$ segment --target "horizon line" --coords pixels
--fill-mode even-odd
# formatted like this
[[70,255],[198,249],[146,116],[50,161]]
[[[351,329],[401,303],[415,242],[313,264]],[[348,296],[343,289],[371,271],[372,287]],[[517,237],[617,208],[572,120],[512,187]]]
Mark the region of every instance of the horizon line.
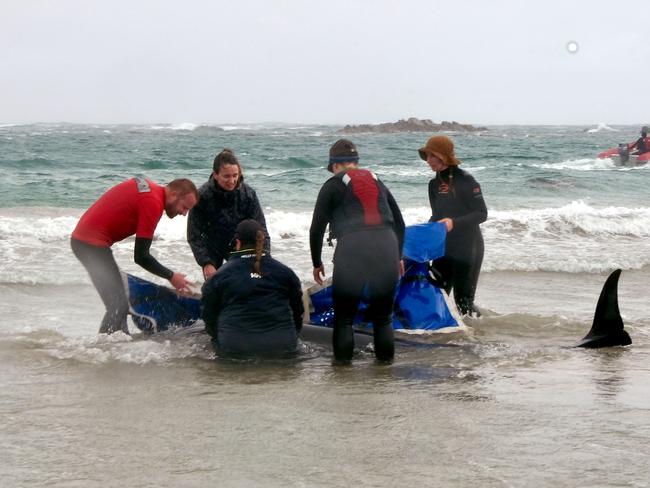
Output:
[[[407,119],[398,119],[397,121],[391,122],[376,122],[344,123],[322,122],[279,121],[215,122],[192,122],[188,121],[178,122],[136,122],[132,121],[110,122],[95,122],[51,121],[14,122],[0,121],[0,127],[15,126],[44,125],[91,125],[104,126],[127,125],[171,125],[175,126],[184,125],[207,126],[231,126],[254,125],[269,125],[273,124],[282,125],[298,125],[343,127],[349,125],[374,125],[395,123],[400,120],[409,120]],[[584,123],[473,123],[468,123],[451,120],[442,120],[439,122],[431,121],[435,124],[442,124],[442,122],[455,123],[466,125],[491,127],[508,126],[597,126],[603,125],[610,126],[622,126],[649,125],[643,122],[621,123],[594,122]],[[433,120],[431,119],[418,119],[421,120]]]

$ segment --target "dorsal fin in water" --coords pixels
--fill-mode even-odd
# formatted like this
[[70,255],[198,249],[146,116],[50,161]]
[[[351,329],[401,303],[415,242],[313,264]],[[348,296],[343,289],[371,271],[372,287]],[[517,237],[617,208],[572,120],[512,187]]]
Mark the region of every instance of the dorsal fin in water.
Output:
[[630,336],[624,329],[623,321],[620,315],[618,303],[618,282],[621,272],[619,268],[610,274],[605,283],[602,290],[597,304],[591,329],[587,335],[580,341],[575,347],[596,348],[628,345],[632,343]]

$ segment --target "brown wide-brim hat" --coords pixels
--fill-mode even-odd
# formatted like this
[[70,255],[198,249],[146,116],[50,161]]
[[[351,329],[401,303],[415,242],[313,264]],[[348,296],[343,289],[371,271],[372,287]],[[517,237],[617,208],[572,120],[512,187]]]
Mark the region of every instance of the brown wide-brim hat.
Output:
[[454,151],[454,143],[449,137],[442,135],[437,136],[432,136],[423,147],[418,150],[421,159],[426,161],[429,154],[431,154],[439,158],[447,165],[458,165],[462,162],[456,158]]

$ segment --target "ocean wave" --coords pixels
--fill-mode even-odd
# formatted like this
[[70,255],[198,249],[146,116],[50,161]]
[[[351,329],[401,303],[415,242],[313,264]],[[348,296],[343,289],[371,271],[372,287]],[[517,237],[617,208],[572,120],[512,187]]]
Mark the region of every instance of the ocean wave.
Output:
[[168,160],[152,159],[145,159],[141,164],[142,167],[147,170],[164,169],[169,167],[175,164]]
[[259,128],[248,125],[220,125],[216,127],[218,127],[225,131],[252,131],[259,130],[257,129]]
[[531,235],[538,236],[549,235],[554,237],[578,235],[595,237],[610,236],[645,238],[650,236],[650,207],[635,208],[619,207],[611,207],[595,208],[582,201],[575,201],[561,207],[534,209],[524,209],[508,211],[490,210],[488,228],[495,232],[503,233],[520,236]]
[[608,126],[608,125],[603,122],[599,122],[596,128],[593,128],[586,131],[589,133],[596,133],[606,131],[614,132],[618,132],[618,130]]
[[[3,215],[0,221],[0,241],[12,241],[25,243],[28,239],[33,239],[47,243],[57,241],[68,240],[78,221],[81,211],[73,210],[67,210],[72,215],[44,216],[18,215],[15,210],[9,215]],[[187,217],[181,215],[171,220],[164,214],[156,230],[155,239],[165,241],[174,241],[185,240]],[[25,208],[24,212],[31,213],[31,209]]]
[[531,252],[530,245],[521,245],[512,244],[508,250],[488,248],[482,267],[482,272],[543,272],[577,274],[604,274],[616,269],[621,269],[625,271],[639,270],[646,270],[650,265],[650,260],[646,254],[638,253],[622,256],[612,253],[603,253],[601,248],[566,248],[561,251],[556,248],[545,248],[538,244],[537,250]]
[[193,131],[202,126],[202,124],[198,124],[189,122],[184,122],[186,123],[170,124],[154,125],[147,127],[151,130],[161,130],[182,131]]
[[25,158],[13,160],[7,160],[3,161],[3,165],[7,168],[16,168],[22,171],[38,168],[44,168],[51,169],[54,162],[53,160],[41,157],[34,157],[32,158]]
[[78,220],[78,217],[68,216],[60,217],[39,217],[35,218],[23,217],[3,217],[0,221],[0,241],[7,240],[24,241],[29,238],[47,242],[57,241],[64,238],[68,239]]
[[299,171],[308,168],[318,167],[321,162],[314,162],[309,159],[301,157],[284,155],[285,156],[274,156],[265,158],[265,162],[273,162],[269,164],[263,163],[256,168],[268,172],[269,170],[274,171],[280,170],[285,171]]
[[[550,235],[555,237],[576,235],[596,237],[610,236],[644,238],[650,237],[650,207],[631,208],[627,207],[594,207],[582,201],[575,201],[563,206],[533,209],[496,210],[490,209],[488,221],[482,226],[484,231],[512,236],[524,236],[528,235],[541,236]],[[26,208],[6,210],[1,213],[0,226],[0,240],[16,240],[32,238],[48,241],[67,239],[74,228],[82,211],[75,209],[41,209]],[[271,231],[278,232],[287,225],[306,224],[311,223],[311,209],[292,211],[283,210],[267,207],[266,217]],[[170,220],[164,214],[156,230],[156,239],[163,241],[185,241],[187,218],[182,215]],[[401,209],[407,224],[426,222],[430,215],[429,207],[408,207]]]
[[638,166],[618,166],[609,158],[600,159],[594,158],[583,158],[581,159],[571,159],[556,163],[531,164],[530,166],[543,169],[562,170],[585,171],[610,171],[614,169],[618,171],[643,170],[650,170],[650,165]]
[[616,207],[594,208],[580,201],[558,208],[530,209],[507,211],[491,211],[489,220],[483,227],[486,244],[484,271],[546,271],[570,273],[603,273],[616,268],[629,269],[642,269],[650,265],[650,208],[632,208]]
[[176,335],[174,330],[147,338],[147,340],[139,340],[139,335],[131,336],[118,332],[111,335],[104,334],[76,337],[69,337],[55,331],[25,327],[21,332],[0,336],[0,341],[11,345],[13,350],[27,349],[30,354],[42,353],[59,360],[69,360],[82,363],[99,365],[116,362],[140,365],[153,364],[168,364],[176,360],[191,358],[210,360],[215,357],[206,334],[182,334]]
[[[534,209],[490,210],[488,220],[481,226],[485,242],[484,271],[547,271],[567,273],[601,273],[617,268],[629,270],[650,268],[650,207],[637,208],[615,207],[595,208],[583,202],[577,201],[561,207]],[[90,284],[87,275],[70,250],[69,239],[82,211],[69,209],[14,210],[0,213],[0,270],[3,284],[36,285],[40,284],[63,285]],[[308,281],[311,274],[309,232],[312,216],[311,210],[290,211],[266,207],[265,211],[274,256],[293,267],[300,276]],[[152,253],[167,266],[188,274],[189,279],[199,282],[203,280],[186,240],[187,217],[171,219],[164,216],[156,229]],[[125,272],[138,274],[142,270],[133,263],[133,237],[113,245],[114,255]],[[426,222],[431,214],[428,207],[409,207],[402,210],[406,225]],[[324,245],[324,262],[331,263],[333,248]]]

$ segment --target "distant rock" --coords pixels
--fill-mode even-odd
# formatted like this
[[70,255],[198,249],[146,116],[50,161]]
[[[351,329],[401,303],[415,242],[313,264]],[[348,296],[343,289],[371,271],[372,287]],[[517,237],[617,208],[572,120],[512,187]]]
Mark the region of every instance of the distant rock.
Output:
[[486,127],[478,127],[468,124],[463,124],[453,121],[451,122],[443,121],[439,124],[434,123],[429,119],[419,119],[412,117],[406,120],[401,119],[393,123],[347,125],[337,132],[341,134],[372,133],[387,133],[410,132],[436,132],[443,131],[466,132],[486,131]]

